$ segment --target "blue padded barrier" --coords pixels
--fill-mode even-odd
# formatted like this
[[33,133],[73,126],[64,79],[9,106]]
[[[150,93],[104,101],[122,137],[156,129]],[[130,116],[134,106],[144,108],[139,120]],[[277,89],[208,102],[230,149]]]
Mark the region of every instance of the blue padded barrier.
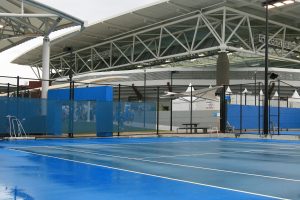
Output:
[[[293,129],[295,129],[300,128],[300,109],[298,108],[282,108],[281,106],[280,111],[280,128]],[[247,105],[247,106],[243,105],[242,108],[242,129],[258,129],[259,111],[259,107],[257,106],[251,106]],[[237,129],[240,129],[240,105],[228,104],[227,107],[227,121],[233,126]],[[270,107],[270,120],[274,125],[274,126],[278,127],[278,107]],[[264,107],[262,105],[260,108],[260,124],[262,130],[263,124],[263,111]]]

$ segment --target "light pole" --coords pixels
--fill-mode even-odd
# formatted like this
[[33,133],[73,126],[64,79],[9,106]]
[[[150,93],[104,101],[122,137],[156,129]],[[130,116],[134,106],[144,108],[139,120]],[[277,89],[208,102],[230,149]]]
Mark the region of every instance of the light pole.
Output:
[[143,119],[144,117],[143,121],[144,127],[145,129],[146,119],[146,69],[144,65],[143,69],[144,67],[144,93],[143,97],[144,105],[144,114]]
[[257,76],[257,71],[255,71],[254,74],[254,88],[255,102],[255,107],[257,104],[257,98],[256,100],[257,96],[257,88],[256,90],[257,82],[257,78],[256,74]]
[[268,115],[268,77],[268,44],[269,36],[268,38],[269,31],[268,22],[269,18],[268,13],[269,4],[270,0],[266,0],[265,3],[265,16],[266,20],[265,25],[265,70],[264,77],[265,81],[264,86],[264,122],[263,131],[265,136],[268,134],[269,130],[269,125],[268,120],[269,122]]
[[[173,99],[171,96],[170,101],[170,131],[172,131],[173,117],[173,110],[172,103]],[[171,78],[170,82],[171,80],[171,85],[170,89],[171,91],[169,92],[173,92],[173,74],[178,73],[178,71],[171,71],[170,75],[171,77],[169,78]]]
[[268,113],[268,56],[269,36],[268,38],[269,30],[268,22],[269,20],[269,13],[268,15],[269,9],[283,6],[297,2],[294,0],[289,0],[291,1],[283,0],[267,0],[262,3],[262,4],[265,8],[265,16],[266,20],[265,29],[265,77],[264,94],[265,92],[264,101],[264,127],[263,129],[264,135],[267,135],[269,131],[269,127],[268,126],[269,122]]

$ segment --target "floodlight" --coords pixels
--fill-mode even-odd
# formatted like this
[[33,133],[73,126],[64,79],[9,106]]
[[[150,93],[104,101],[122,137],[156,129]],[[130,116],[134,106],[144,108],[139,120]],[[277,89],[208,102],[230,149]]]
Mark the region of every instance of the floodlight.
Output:
[[278,76],[279,75],[275,73],[271,73],[270,75],[270,79],[276,79]]
[[291,4],[296,2],[293,0],[286,0],[282,3],[287,4]]
[[285,4],[281,2],[277,2],[273,4],[274,6],[279,7],[286,5]]
[[[276,7],[273,5],[268,5],[268,9],[271,9]],[[267,7],[265,6],[264,6],[265,8]]]

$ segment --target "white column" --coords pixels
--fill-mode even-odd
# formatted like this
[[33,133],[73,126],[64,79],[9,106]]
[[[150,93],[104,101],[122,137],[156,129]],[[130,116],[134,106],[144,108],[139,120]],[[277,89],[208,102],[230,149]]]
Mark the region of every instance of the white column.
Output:
[[[49,71],[50,53],[50,41],[48,36],[45,36],[43,40],[43,49],[42,66],[42,79],[45,80],[49,80]],[[47,99],[47,95],[49,86],[49,81],[42,81],[42,91],[41,98],[46,99]]]

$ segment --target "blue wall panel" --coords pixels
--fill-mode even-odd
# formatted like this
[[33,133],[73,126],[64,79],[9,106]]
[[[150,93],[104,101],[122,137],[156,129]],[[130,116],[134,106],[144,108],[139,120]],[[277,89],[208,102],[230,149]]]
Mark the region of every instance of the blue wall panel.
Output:
[[[242,108],[242,129],[258,129],[259,125],[259,107],[257,106],[248,106],[242,105],[244,106],[229,104],[227,106],[227,121],[237,129],[240,129],[240,111]],[[300,128],[300,109],[298,108],[280,108],[280,128],[286,128],[293,129]],[[277,128],[278,120],[278,108],[276,107],[270,107],[270,123],[273,123]],[[262,130],[263,126],[263,106],[261,106],[260,109],[260,127]]]
[[[97,102],[96,113],[96,128],[97,136],[112,136],[113,128],[113,108],[112,104],[113,98],[113,86],[99,86],[101,87],[96,87],[74,88],[74,101],[93,101]],[[53,128],[53,133],[57,134],[58,129],[62,129],[61,120],[55,120],[56,118],[60,119],[62,107],[64,102],[69,100],[70,90],[68,89],[57,89],[53,90],[49,90],[48,95],[48,100],[57,100],[61,101],[61,105],[57,109],[58,113],[49,112],[49,117],[53,119],[48,119],[48,121],[52,121],[56,124]],[[105,102],[109,102],[108,104]]]
[[[79,100],[79,101],[83,100],[92,101],[112,101],[113,99],[113,87],[109,86],[102,86],[98,87],[93,87],[79,88],[75,88],[74,91],[74,100]],[[70,89],[55,89],[53,90],[49,90],[48,93],[48,99],[53,100],[69,100]]]

